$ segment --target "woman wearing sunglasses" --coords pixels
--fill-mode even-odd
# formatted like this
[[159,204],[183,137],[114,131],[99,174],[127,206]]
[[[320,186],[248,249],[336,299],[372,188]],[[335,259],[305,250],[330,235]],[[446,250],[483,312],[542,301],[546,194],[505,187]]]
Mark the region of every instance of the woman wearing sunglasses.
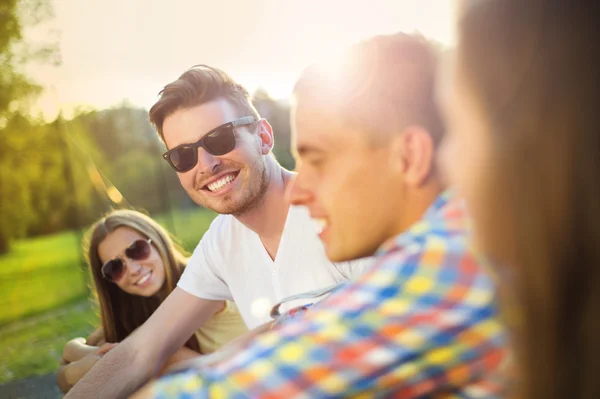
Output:
[[600,243],[600,44],[598,40],[599,3],[546,0],[481,0],[468,5],[460,23],[457,55],[450,81],[452,87],[446,100],[450,129],[447,158],[452,178],[467,200],[474,217],[477,240],[497,262],[507,292],[515,305],[514,334],[518,360],[519,398],[600,398]]
[[[115,346],[107,343],[118,343],[144,323],[176,286],[187,262],[187,258],[162,227],[152,219],[138,212],[130,210],[117,210],[95,223],[84,240],[84,249],[94,282],[94,290],[99,304],[102,328],[94,333],[86,340],[80,337],[70,341],[65,345],[62,365],[58,373],[59,386],[66,392],[87,372],[100,356]],[[248,330],[233,303],[223,301],[223,309],[212,317],[164,366],[202,354],[210,353]]]

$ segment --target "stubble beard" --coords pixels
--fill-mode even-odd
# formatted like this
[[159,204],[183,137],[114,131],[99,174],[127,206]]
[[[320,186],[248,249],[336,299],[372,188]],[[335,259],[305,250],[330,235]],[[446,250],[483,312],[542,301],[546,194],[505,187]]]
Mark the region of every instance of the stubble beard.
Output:
[[[196,192],[190,192],[190,197],[199,205],[210,209],[220,214],[230,214],[236,217],[242,216],[259,207],[264,201],[268,185],[268,179],[266,171],[266,164],[263,162],[256,162],[255,164],[247,166],[250,183],[248,188],[243,188],[239,199],[235,203],[230,194],[219,199],[215,199],[198,197]],[[242,175],[243,169],[239,171]],[[242,179],[242,176],[237,177]]]
[[[256,182],[251,186],[237,205],[236,209],[232,209],[228,214],[232,214],[234,217],[238,218],[247,214],[255,209],[260,207],[264,202],[268,186],[268,180],[265,163],[258,163],[259,167],[253,170],[256,175]],[[250,174],[254,172],[251,169]]]

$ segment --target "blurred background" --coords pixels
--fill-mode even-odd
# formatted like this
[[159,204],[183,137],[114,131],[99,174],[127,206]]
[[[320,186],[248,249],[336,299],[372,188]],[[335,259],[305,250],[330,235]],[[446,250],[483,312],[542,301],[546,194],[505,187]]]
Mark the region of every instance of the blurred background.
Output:
[[176,175],[162,159],[163,146],[148,121],[147,112],[161,88],[192,65],[202,63],[221,68],[250,89],[259,112],[270,121],[275,133],[275,155],[286,168],[294,168],[290,153],[289,96],[297,75],[312,61],[372,35],[416,30],[446,46],[454,42],[452,0],[390,0],[348,1],[326,0],[221,0],[217,1],[99,0],[0,0],[0,397],[16,381],[55,371],[66,339],[88,335],[99,322],[88,286],[89,278],[81,249],[81,237],[88,225],[112,208],[134,208],[148,213],[176,236],[188,251],[193,250],[215,214],[192,203],[181,188]]

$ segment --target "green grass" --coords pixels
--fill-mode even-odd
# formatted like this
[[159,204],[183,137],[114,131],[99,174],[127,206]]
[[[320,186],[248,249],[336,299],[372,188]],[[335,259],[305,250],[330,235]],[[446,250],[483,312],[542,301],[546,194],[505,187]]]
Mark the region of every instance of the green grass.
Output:
[[78,235],[73,232],[66,232],[50,236],[15,242],[12,247],[10,252],[0,258],[0,317],[0,325],[33,314],[52,308],[77,298],[81,298],[87,294],[86,277],[81,264],[79,240]]
[[99,323],[95,311],[87,299],[83,299],[48,312],[0,327],[0,384],[10,381],[54,371],[58,368],[58,361],[61,357],[64,344],[69,339],[80,336],[87,337]]
[[[12,243],[10,253],[0,256],[0,338],[0,383],[36,374],[54,371],[65,341],[76,336],[88,334],[97,320],[87,300],[89,296],[86,266],[82,265],[80,238],[78,232],[71,231]],[[215,216],[213,212],[196,207],[185,210],[178,210],[171,213],[156,216],[156,220],[175,234],[186,250],[192,251]],[[80,304],[74,307],[66,304]]]

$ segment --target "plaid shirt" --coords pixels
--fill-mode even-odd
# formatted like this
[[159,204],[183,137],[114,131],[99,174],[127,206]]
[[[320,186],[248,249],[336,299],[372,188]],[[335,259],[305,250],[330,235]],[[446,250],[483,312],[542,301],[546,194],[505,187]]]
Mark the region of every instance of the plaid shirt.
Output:
[[376,265],[367,273],[309,309],[303,316],[292,318],[257,338],[246,348],[210,366],[201,366],[164,377],[151,387],[156,398],[286,398],[389,397],[406,398],[429,397],[502,397],[505,390],[504,369],[508,359],[505,330],[499,319],[493,280],[485,273],[483,263],[468,244],[466,215],[462,201],[451,200],[446,192],[438,198],[422,219],[405,232],[384,244],[378,252]]

